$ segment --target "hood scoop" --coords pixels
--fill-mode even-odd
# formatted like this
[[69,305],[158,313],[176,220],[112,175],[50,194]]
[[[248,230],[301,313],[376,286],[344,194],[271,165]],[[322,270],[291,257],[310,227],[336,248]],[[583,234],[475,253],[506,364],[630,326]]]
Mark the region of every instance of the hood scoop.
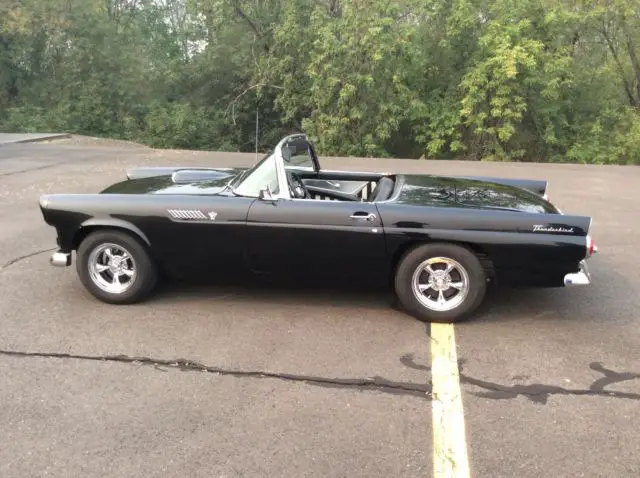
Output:
[[176,184],[186,184],[203,181],[214,181],[234,176],[234,175],[230,167],[229,170],[213,169],[201,169],[196,168],[192,169],[183,169],[176,171],[172,174],[172,181]]

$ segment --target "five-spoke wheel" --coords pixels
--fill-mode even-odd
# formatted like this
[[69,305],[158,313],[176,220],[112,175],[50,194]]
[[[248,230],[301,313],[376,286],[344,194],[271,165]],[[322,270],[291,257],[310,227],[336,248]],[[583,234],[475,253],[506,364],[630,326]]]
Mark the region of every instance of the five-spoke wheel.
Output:
[[106,292],[111,293],[119,294],[124,292],[134,284],[136,279],[136,264],[130,252],[123,247],[110,243],[106,243],[97,247],[91,251],[88,262],[89,273],[91,278],[97,286]]
[[101,230],[89,234],[81,243],[77,252],[77,270],[82,283],[94,296],[108,303],[119,304],[138,302],[152,290],[157,281],[157,274],[155,266],[144,244],[134,236],[123,231],[115,230]]
[[415,269],[412,279],[412,284],[414,293],[420,302],[429,309],[437,311],[447,311],[459,306],[467,296],[469,289],[469,278],[465,269],[456,261],[450,258],[442,257],[433,257],[424,261]]
[[481,302],[486,292],[486,281],[483,267],[474,252],[462,246],[444,243],[421,244],[409,250],[402,258],[396,271],[395,287],[399,300],[406,310],[421,320],[437,322],[453,322],[461,320],[471,314]]

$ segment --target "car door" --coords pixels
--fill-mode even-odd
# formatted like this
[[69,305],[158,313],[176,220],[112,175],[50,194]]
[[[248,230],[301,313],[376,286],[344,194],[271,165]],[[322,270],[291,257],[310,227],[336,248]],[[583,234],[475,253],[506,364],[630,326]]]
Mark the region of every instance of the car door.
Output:
[[275,200],[258,199],[251,205],[247,218],[246,253],[249,268],[258,273],[321,277],[370,277],[386,275],[386,249],[381,220],[375,204],[359,202],[280,198]]

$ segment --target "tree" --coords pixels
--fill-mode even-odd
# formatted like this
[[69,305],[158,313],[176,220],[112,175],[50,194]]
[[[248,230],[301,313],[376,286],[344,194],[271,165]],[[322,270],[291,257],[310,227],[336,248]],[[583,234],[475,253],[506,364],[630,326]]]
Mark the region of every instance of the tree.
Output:
[[300,130],[311,135],[321,154],[453,158],[476,160],[557,161],[640,164],[640,0],[47,0],[4,0],[0,5],[0,129],[10,131],[57,130],[140,141],[158,147],[170,147],[253,151],[258,117],[260,150],[271,147],[282,135]]

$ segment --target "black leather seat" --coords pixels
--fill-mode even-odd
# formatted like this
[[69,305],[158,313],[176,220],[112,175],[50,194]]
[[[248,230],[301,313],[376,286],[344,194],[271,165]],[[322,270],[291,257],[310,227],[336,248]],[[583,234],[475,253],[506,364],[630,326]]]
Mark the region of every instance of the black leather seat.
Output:
[[388,177],[382,177],[378,182],[372,194],[370,201],[373,202],[383,201],[389,199],[393,191],[394,187],[394,181]]

